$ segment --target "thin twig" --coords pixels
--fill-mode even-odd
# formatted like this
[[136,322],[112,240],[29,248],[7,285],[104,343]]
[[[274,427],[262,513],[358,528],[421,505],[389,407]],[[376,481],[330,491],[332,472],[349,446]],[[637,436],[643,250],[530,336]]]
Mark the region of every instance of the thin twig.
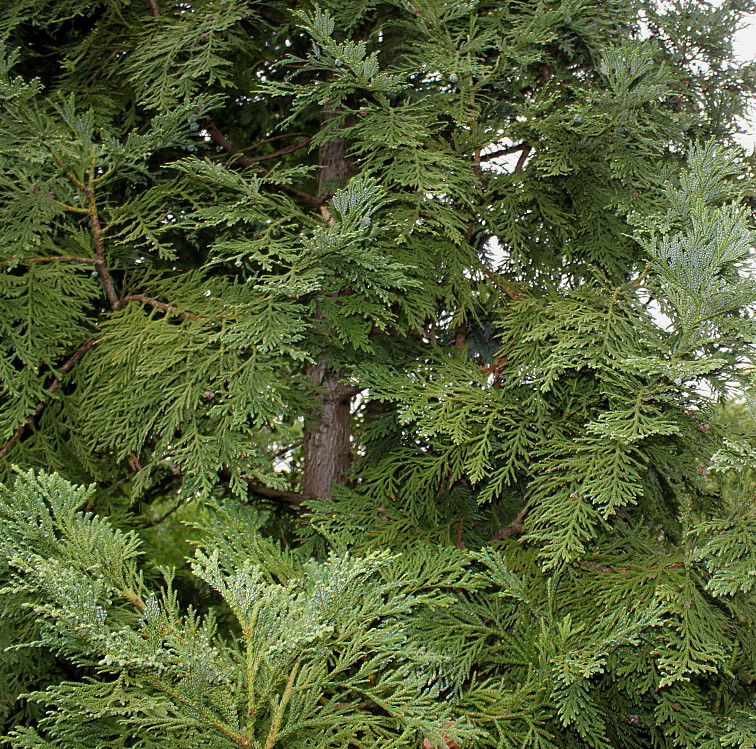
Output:
[[[68,373],[78,360],[96,343],[100,340],[100,336],[87,341],[80,346],[74,353],[58,370],[59,374],[53,381],[47,389],[49,395],[54,394],[60,387],[62,382],[62,378]],[[0,450],[0,458],[3,458],[22,435],[26,428],[32,425],[35,419],[41,412],[47,403],[47,397],[38,402],[34,410],[18,428],[4,446]]]
[[164,513],[156,519],[148,523],[147,523],[145,527],[154,527],[160,524],[164,521],[171,515],[179,509],[186,501],[186,496],[183,496],[177,503]]
[[119,308],[129,301],[140,301],[161,310],[182,316],[186,318],[204,322],[208,320],[209,318],[186,312],[168,304],[141,294],[136,294],[123,297],[119,300]]
[[296,151],[309,145],[313,138],[309,137],[300,142],[280,149],[269,154],[253,157],[247,157],[247,161],[250,163],[268,160]]
[[305,132],[296,132],[294,133],[283,133],[265,138],[249,146],[236,149],[240,152],[252,151],[267,143],[285,138],[302,137],[309,137]]
[[[257,169],[265,176],[269,173],[258,165],[255,160],[243,153],[220,132],[214,122],[210,122],[205,126],[208,132],[214,141],[230,154],[235,157],[234,161],[242,166],[253,167]],[[317,208],[321,206],[323,201],[316,197],[285,184],[275,184],[276,188],[290,195],[300,201],[312,207]]]
[[526,507],[522,509],[506,527],[499,530],[490,541],[501,540],[516,534],[521,534],[523,531],[523,523],[531,508],[528,504]]
[[480,270],[493,282],[495,286],[513,299],[522,299],[525,295],[518,288],[487,267],[483,262],[479,260],[478,265]]
[[111,310],[116,311],[120,308],[120,302],[116,292],[114,283],[107,266],[104,246],[102,238],[102,231],[96,202],[94,186],[96,182],[94,171],[94,158],[90,170],[88,185],[84,185],[73,175],[69,173],[74,182],[78,184],[88,199],[88,212],[91,225],[95,251],[95,263],[100,281],[106,294]]
[[74,256],[51,256],[49,257],[40,257],[23,259],[14,257],[12,259],[0,262],[0,266],[9,265],[17,263],[22,264],[27,264],[44,262],[65,261],[84,263],[94,263],[97,261],[93,258],[86,258]]
[[282,448],[269,456],[272,461],[282,456],[291,451],[304,444],[304,439],[300,439],[291,444],[287,446]]
[[113,50],[107,57],[103,63],[92,73],[82,86],[82,90],[87,90],[89,86],[97,77],[112,60],[117,54],[118,50]]

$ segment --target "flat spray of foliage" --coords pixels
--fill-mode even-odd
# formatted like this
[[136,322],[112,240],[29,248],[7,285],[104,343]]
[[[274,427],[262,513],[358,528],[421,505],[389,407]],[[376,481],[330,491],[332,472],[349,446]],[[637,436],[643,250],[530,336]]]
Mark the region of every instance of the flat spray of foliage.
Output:
[[[756,399],[754,395],[753,163],[732,142],[756,79],[755,68],[732,60],[731,35],[752,2],[533,0],[328,0],[316,3],[242,0],[4,0],[0,19],[0,509],[0,744],[15,749],[721,749],[756,747]],[[348,469],[321,495],[306,492],[313,470],[348,453]]]

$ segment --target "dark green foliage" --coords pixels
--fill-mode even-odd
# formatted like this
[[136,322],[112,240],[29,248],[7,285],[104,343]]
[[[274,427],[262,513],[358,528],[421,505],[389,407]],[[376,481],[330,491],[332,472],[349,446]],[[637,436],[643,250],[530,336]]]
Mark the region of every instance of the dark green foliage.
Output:
[[[730,38],[751,2],[541,0],[254,2],[243,0],[68,2],[61,0],[7,0],[0,10],[0,468],[6,488],[0,506],[0,711],[5,745],[19,749],[355,748],[714,749],[756,746],[756,573],[753,220],[754,169],[733,140],[756,81],[754,67],[733,62]],[[350,467],[329,492],[305,494],[314,463],[348,451]],[[349,423],[330,448],[339,407]]]

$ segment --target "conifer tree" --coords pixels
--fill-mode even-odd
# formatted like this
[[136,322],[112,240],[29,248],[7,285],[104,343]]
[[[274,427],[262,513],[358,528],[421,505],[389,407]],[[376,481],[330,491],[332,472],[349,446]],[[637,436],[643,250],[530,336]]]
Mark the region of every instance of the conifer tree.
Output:
[[754,377],[753,162],[733,143],[756,82],[755,66],[734,61],[731,37],[752,2],[685,0],[328,0],[309,2],[233,0],[6,0],[0,11],[0,456],[5,487],[0,505],[0,719],[13,749],[218,748],[286,749],[756,747],[756,404]]

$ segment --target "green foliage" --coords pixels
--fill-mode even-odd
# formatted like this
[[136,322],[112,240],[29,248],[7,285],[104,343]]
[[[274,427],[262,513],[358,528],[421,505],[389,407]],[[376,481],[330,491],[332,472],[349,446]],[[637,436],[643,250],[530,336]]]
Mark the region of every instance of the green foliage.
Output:
[[[753,162],[733,143],[756,83],[755,67],[732,60],[731,34],[754,3],[423,0],[288,2],[133,0],[7,0],[0,10],[0,475],[0,716],[5,746],[21,749],[252,747],[256,749],[454,749],[721,748],[756,745],[754,318]],[[338,464],[331,489],[310,490],[319,469]]]

